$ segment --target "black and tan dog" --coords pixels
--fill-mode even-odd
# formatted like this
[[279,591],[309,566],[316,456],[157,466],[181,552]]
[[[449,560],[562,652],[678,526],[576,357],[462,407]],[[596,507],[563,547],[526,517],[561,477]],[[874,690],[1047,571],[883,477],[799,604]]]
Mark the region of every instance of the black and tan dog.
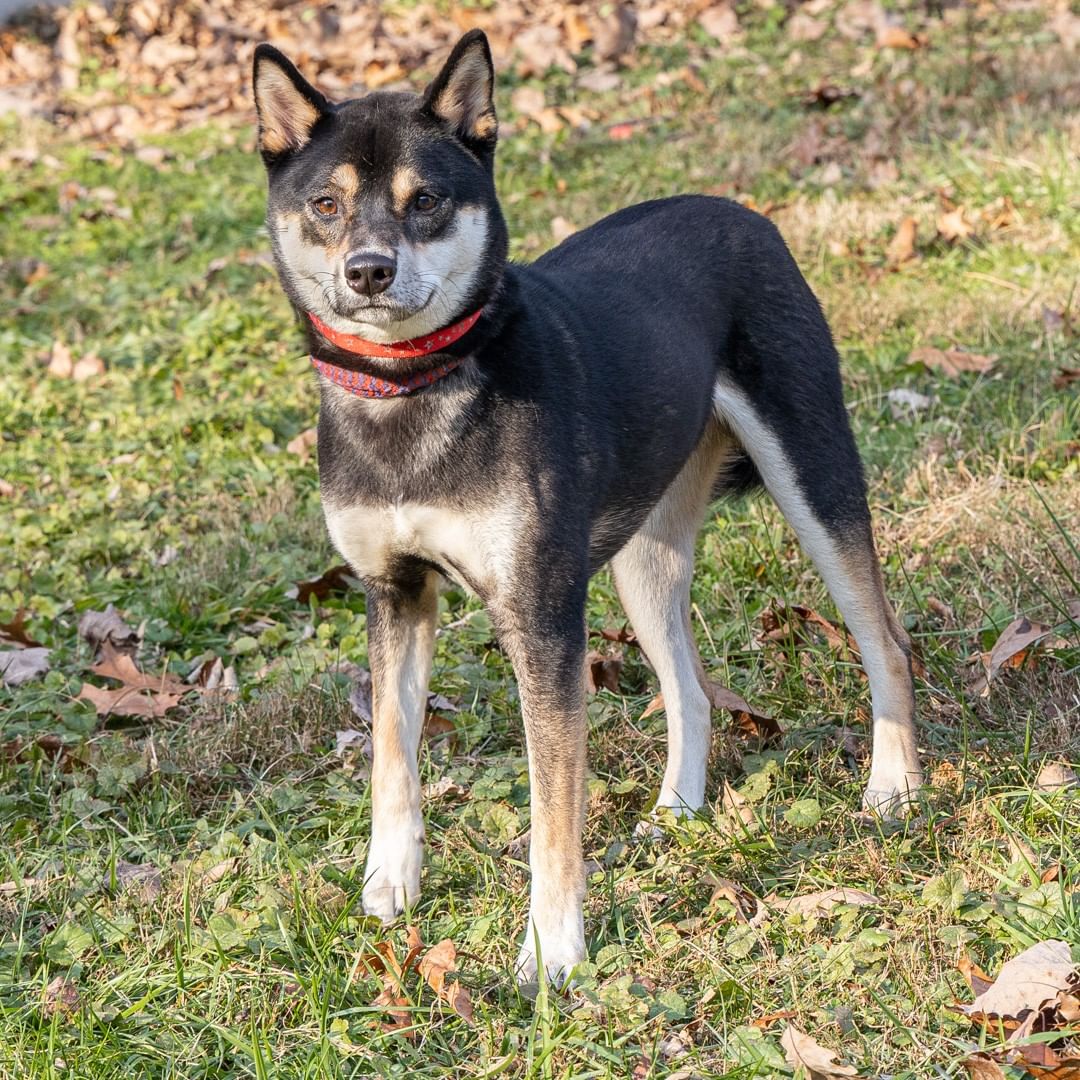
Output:
[[842,400],[837,355],[819,306],[771,222],[727,200],[689,196],[636,205],[579,232],[528,267],[507,263],[507,232],[492,179],[497,131],[490,51],[482,32],[463,36],[425,95],[379,91],[342,104],[330,104],[276,49],[259,46],[254,69],[260,147],[269,175],[268,227],[282,284],[302,316],[321,387],[318,450],[324,511],[333,541],[365,584],[374,703],[373,825],[363,896],[366,910],[389,921],[419,894],[424,833],[416,762],[442,579],[453,578],[484,600],[519,681],[532,787],[530,916],[518,965],[521,979],[536,978],[538,953],[548,974],[562,980],[586,955],[582,909],[585,884],[581,844],[586,772],[585,607],[589,577],[610,561],[623,605],[658,676],[668,710],[668,760],[658,804],[684,813],[703,806],[711,719],[688,615],[695,537],[712,497],[762,483],[792,525],[858,642],[873,696],[874,748],[865,805],[882,814],[902,810],[920,784],[908,642],[883,593],[859,459]]

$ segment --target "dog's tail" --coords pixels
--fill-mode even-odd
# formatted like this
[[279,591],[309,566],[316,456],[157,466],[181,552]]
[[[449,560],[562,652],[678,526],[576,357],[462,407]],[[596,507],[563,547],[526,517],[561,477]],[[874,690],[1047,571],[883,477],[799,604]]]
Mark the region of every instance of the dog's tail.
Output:
[[723,498],[728,499],[741,497],[756,493],[763,487],[763,481],[754,463],[748,455],[741,448],[726,461],[715,479],[711,495],[713,500]]

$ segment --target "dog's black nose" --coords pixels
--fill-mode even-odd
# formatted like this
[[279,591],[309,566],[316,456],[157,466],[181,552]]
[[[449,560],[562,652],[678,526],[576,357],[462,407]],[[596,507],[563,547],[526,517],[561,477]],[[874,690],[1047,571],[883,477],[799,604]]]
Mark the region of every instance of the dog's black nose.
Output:
[[394,280],[396,269],[396,262],[394,258],[371,252],[358,252],[348,255],[345,264],[345,278],[350,287],[359,294],[373,296],[386,290]]

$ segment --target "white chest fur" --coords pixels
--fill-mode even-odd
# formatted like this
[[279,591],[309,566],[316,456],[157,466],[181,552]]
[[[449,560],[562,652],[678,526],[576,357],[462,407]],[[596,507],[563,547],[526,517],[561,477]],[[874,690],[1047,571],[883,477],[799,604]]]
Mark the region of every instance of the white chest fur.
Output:
[[516,507],[510,504],[477,512],[464,512],[443,507],[412,503],[372,506],[335,507],[324,503],[324,512],[331,537],[336,547],[361,579],[382,577],[397,558],[412,556],[437,564],[463,585],[475,591],[482,591],[505,579],[515,531],[521,527],[522,518]]

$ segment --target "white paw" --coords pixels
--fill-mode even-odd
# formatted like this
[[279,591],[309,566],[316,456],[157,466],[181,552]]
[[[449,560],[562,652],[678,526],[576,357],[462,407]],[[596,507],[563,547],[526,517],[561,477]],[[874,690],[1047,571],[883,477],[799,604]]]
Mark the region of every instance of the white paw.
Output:
[[[587,958],[582,920],[579,914],[574,927],[571,920],[556,934],[541,935],[539,943],[540,953],[548,982],[560,989],[571,982],[574,968]],[[531,918],[527,925],[526,936],[515,964],[515,973],[518,983],[524,985],[537,984],[539,968],[536,951],[537,942]]]
[[422,824],[377,839],[373,837],[365,869],[365,883],[362,894],[363,907],[367,914],[379,917],[385,923],[390,922],[419,899],[424,832]]
[[863,810],[875,816],[885,818],[898,818],[907,816],[917,802],[922,780],[921,769],[907,769],[898,773],[876,774],[872,771],[863,799]]

